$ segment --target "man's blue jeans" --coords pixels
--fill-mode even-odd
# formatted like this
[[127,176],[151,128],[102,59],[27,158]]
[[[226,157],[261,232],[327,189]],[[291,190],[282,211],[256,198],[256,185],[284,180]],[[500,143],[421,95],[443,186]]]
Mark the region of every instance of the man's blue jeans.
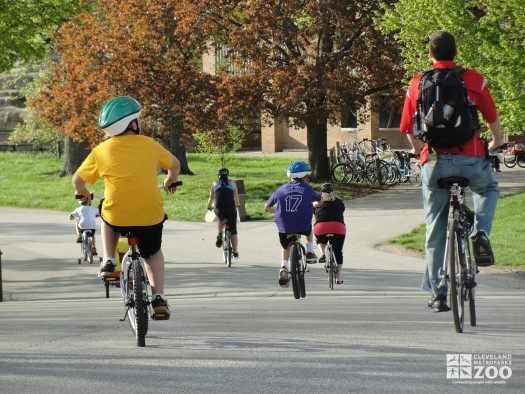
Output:
[[469,187],[472,192],[475,216],[475,221],[472,236],[479,231],[483,231],[488,235],[491,229],[499,196],[498,182],[494,179],[489,161],[482,157],[446,154],[447,155],[439,155],[435,166],[426,162],[422,169],[422,181],[423,201],[426,218],[426,243],[425,247],[427,264],[422,283],[422,288],[434,294],[446,294],[447,288],[437,289],[440,281],[439,271],[443,263],[446,239],[446,233],[448,218],[450,191],[437,187],[437,179],[452,176],[462,176],[469,179]]

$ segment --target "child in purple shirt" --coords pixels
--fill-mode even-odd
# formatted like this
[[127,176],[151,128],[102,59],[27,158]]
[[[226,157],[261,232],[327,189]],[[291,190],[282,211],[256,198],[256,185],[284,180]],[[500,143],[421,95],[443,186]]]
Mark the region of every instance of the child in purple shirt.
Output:
[[[317,258],[313,250],[313,235],[312,231],[313,201],[321,201],[321,195],[315,192],[311,186],[306,182],[307,178],[311,173],[311,167],[306,163],[302,161],[296,161],[288,167],[287,175],[292,181],[278,188],[270,197],[265,205],[265,210],[269,212],[275,213],[275,222],[278,228],[280,243],[282,247],[282,259],[280,264],[279,285],[285,288],[289,286],[289,278],[288,271],[289,267],[290,239],[286,236],[289,234],[301,234],[307,237],[306,251],[307,249],[306,260],[309,263],[317,263]],[[277,207],[273,206],[277,203]]]

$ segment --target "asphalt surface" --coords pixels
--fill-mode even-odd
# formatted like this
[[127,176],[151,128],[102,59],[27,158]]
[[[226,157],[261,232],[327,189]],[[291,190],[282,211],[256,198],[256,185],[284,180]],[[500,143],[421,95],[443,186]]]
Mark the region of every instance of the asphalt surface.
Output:
[[[420,257],[384,252],[376,246],[423,223],[420,189],[405,185],[389,191],[346,203],[347,240],[345,244],[344,284],[330,291],[327,275],[319,264],[311,267],[306,278],[306,299],[294,300],[291,289],[281,289],[277,283],[280,253],[276,229],[272,220],[240,223],[240,259],[227,269],[215,244],[216,224],[167,221],[163,247],[166,258],[166,289],[173,317],[168,321],[151,321],[145,348],[137,348],[128,323],[118,321],[125,314],[119,290],[113,287],[108,300],[102,283],[96,278],[98,266],[78,263],[79,247],[75,242],[74,223],[67,220],[68,213],[26,209],[0,208],[0,241],[4,302],[0,304],[0,393],[169,393],[315,393],[328,392],[399,393],[488,392],[523,393],[525,386],[525,288],[523,278],[489,269],[478,276],[477,299],[478,327],[466,325],[464,334],[455,333],[451,313],[434,313],[426,308],[428,295],[419,289],[424,262]],[[505,169],[497,175],[503,193],[525,190],[525,169]],[[476,378],[448,376],[455,355],[471,356],[473,367],[465,364],[454,372],[478,374]]]

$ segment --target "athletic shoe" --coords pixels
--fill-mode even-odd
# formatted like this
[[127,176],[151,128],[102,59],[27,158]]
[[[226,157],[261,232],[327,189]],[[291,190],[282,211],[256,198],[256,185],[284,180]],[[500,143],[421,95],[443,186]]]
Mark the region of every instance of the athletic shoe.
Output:
[[480,230],[472,239],[473,245],[473,249],[475,260],[477,265],[483,267],[490,266],[494,264],[494,256],[491,247],[490,242],[486,233]]
[[317,257],[314,252],[307,252],[306,255],[306,262],[310,264],[314,264],[317,263]]
[[325,263],[326,261],[326,256],[324,254],[319,258],[318,262],[319,260],[319,263]]
[[96,249],[94,246],[92,249],[94,257],[95,255],[96,257],[97,253]]
[[152,305],[154,313],[157,314],[169,314],[169,309],[168,302],[166,298],[160,295],[157,295],[152,301]]
[[222,247],[222,234],[218,234],[217,237],[216,243],[216,247],[218,248]]
[[449,311],[450,309],[447,305],[447,295],[445,294],[434,294],[429,300],[427,306],[437,312]]
[[237,252],[233,252],[233,257],[234,259],[238,259],[239,257],[239,253]]
[[336,284],[343,284],[343,282],[344,284],[343,279],[339,279],[341,280],[336,280]]
[[279,275],[279,285],[283,288],[288,288],[289,286],[289,276],[288,272],[286,268],[281,268]]
[[80,235],[78,235],[76,241],[76,243],[82,243],[82,236]]
[[109,260],[106,262],[101,262],[100,266],[100,270],[98,276],[102,278],[105,277],[109,277],[114,275],[115,269],[115,264]]

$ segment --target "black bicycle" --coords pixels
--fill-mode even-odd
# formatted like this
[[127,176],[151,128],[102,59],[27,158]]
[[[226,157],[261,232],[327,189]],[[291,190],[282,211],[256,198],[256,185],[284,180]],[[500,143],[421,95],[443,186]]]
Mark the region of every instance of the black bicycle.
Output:
[[295,299],[303,298],[306,296],[305,287],[305,273],[307,272],[306,263],[306,252],[304,246],[300,242],[301,234],[289,234],[288,237],[291,241],[290,248],[290,277],[292,284],[293,292]]
[[325,256],[326,260],[325,265],[325,269],[329,276],[329,288],[333,290],[338,270],[337,261],[336,261],[331,240],[334,236],[334,234],[325,234],[328,240],[326,244],[325,251]]
[[458,333],[464,332],[465,303],[468,304],[470,315],[470,325],[476,327],[475,293],[477,266],[471,255],[470,234],[474,221],[474,214],[465,204],[465,189],[469,184],[468,179],[463,177],[447,177],[438,180],[438,186],[449,190],[451,194],[450,203],[450,209],[443,266],[440,271],[442,278],[438,287],[443,288],[449,281],[449,295],[455,328]]

